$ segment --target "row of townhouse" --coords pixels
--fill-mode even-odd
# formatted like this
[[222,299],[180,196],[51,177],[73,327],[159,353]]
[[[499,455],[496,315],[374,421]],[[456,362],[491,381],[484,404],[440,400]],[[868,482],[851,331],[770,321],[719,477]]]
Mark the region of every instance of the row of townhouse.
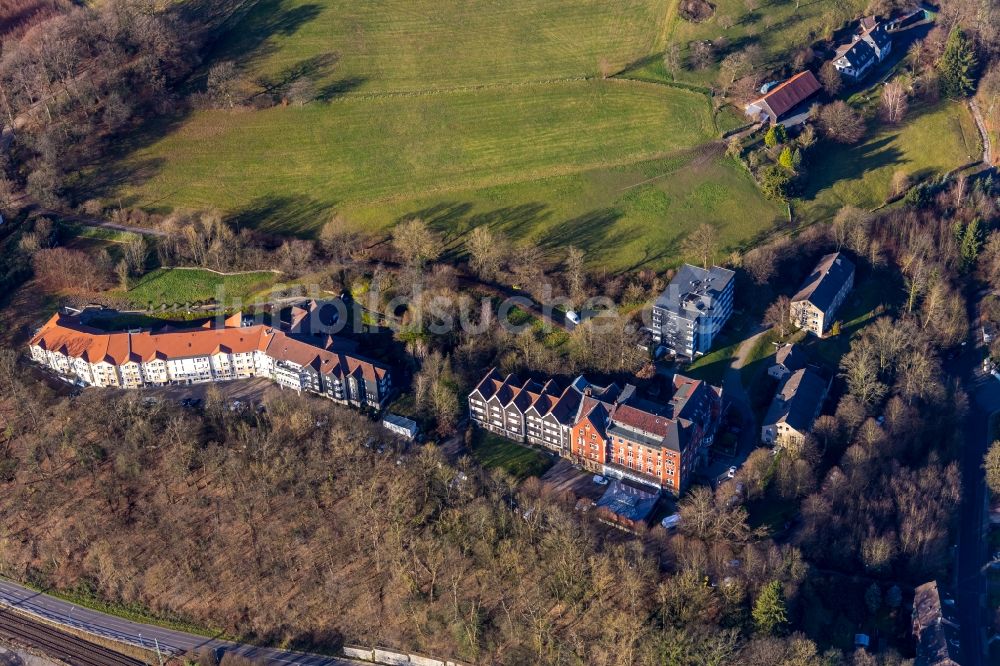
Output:
[[672,396],[666,404],[639,399],[632,384],[621,388],[614,384],[604,387],[593,385],[581,376],[563,390],[552,379],[544,384],[529,380],[522,383],[511,374],[505,377],[494,368],[490,370],[469,395],[469,410],[473,424],[512,440],[545,446],[593,471],[618,479],[626,479],[679,495],[686,488],[697,465],[705,459],[720,420],[722,410],[721,389],[680,375],[674,376]]
[[149,386],[181,385],[256,377],[266,377],[289,389],[316,393],[343,404],[380,410],[389,398],[392,388],[390,370],[380,363],[334,349],[332,341],[323,346],[314,345],[263,324],[244,326],[242,316],[238,313],[225,320],[223,327],[204,326],[196,329],[129,332],[105,332],[85,326],[75,317],[56,313],[28,342],[31,358],[71,382],[86,386],[132,389]]

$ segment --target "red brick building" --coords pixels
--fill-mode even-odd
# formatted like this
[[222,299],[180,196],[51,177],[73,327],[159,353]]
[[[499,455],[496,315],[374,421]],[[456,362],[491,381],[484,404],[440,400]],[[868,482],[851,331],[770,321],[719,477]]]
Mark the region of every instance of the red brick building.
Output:
[[670,400],[663,404],[638,398],[632,385],[621,388],[614,384],[603,387],[592,384],[581,375],[562,391],[551,379],[543,385],[531,380],[523,382],[510,375],[505,377],[492,368],[469,395],[469,409],[472,423],[509,439],[548,447],[572,459],[590,471],[680,494],[684,491],[699,460],[706,456],[721,415],[721,389],[677,374],[673,380]]
[[714,437],[721,413],[721,390],[700,381],[677,375],[673,381],[673,395],[666,405],[636,398],[628,389],[611,401],[584,395],[571,439],[573,457],[589,470],[658,487],[678,495],[684,491],[699,460],[705,457]]

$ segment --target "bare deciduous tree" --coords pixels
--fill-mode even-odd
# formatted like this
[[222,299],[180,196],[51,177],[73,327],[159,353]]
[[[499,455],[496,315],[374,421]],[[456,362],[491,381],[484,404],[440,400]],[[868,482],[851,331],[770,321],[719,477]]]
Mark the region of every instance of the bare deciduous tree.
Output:
[[586,279],[584,264],[585,253],[579,248],[571,246],[567,250],[567,254],[565,262],[565,273],[567,285],[567,290],[570,294],[570,298],[577,302],[582,301],[585,293]]
[[685,237],[681,245],[681,250],[685,255],[697,258],[703,268],[707,269],[718,251],[719,240],[716,228],[704,222]]
[[421,218],[414,218],[397,225],[392,234],[393,246],[407,264],[417,267],[422,267],[426,262],[434,260],[440,255],[442,247],[442,240],[439,234],[431,230]]
[[892,124],[896,124],[902,121],[908,109],[907,93],[903,85],[897,82],[889,82],[884,85],[880,99],[880,115],[885,122]]
[[500,234],[494,232],[485,225],[481,225],[472,230],[465,242],[470,255],[470,264],[472,268],[480,277],[490,280],[496,279],[507,255],[509,250],[507,240]]
[[848,144],[856,143],[863,138],[865,131],[865,123],[863,117],[845,102],[838,100],[821,108],[819,112],[819,124],[825,135],[831,140]]
[[791,302],[788,296],[781,295],[766,309],[764,316],[764,323],[768,325],[773,326],[781,338],[784,338],[789,332],[791,325],[791,314],[790,310]]

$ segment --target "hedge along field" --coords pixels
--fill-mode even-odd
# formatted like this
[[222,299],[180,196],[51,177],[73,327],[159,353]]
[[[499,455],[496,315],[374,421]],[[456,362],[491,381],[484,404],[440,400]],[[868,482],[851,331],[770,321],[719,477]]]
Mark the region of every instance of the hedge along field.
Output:
[[[291,72],[308,72],[321,81],[321,99],[300,107],[278,107],[261,111],[199,111],[129,158],[146,179],[120,193],[126,203],[163,211],[176,207],[221,209],[246,224],[291,234],[313,235],[335,209],[360,228],[379,231],[416,212],[456,204],[470,208],[462,223],[479,220],[501,208],[525,206],[546,211],[506,225],[514,238],[533,238],[554,246],[556,237],[584,247],[592,264],[607,267],[664,267],[678,262],[676,239],[702,221],[718,225],[725,240],[740,243],[774,224],[776,206],[764,200],[735,165],[713,159],[711,168],[692,171],[714,180],[693,182],[681,168],[665,176],[657,166],[662,159],[692,159],[693,150],[718,140],[719,128],[706,95],[659,84],[594,77],[603,59],[619,67],[661,49],[670,1],[628,0],[612,3],[583,0],[540,0],[530,3],[387,0],[374,9],[367,3],[321,0],[311,3],[265,0],[233,26],[230,39],[219,47],[215,59],[234,58],[248,74],[287,83]],[[621,176],[622,169],[654,179],[654,185],[626,191],[642,179]],[[587,232],[600,219],[602,234]],[[436,217],[446,232],[449,218]]]
[[258,272],[224,275],[205,270],[169,268],[159,268],[145,275],[126,292],[121,294],[136,307],[157,306],[164,304],[204,302],[215,299],[221,290],[227,302],[237,298],[248,304],[253,295],[278,281],[280,277],[270,272]]

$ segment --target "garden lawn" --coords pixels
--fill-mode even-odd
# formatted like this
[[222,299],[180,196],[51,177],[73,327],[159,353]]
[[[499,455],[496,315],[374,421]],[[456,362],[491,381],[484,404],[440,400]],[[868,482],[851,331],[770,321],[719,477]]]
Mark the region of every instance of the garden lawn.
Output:
[[213,300],[222,303],[230,303],[235,299],[239,299],[245,303],[249,302],[249,297],[275,283],[278,278],[274,273],[262,272],[233,275],[221,275],[204,270],[194,270],[171,268],[161,268],[146,274],[123,295],[135,306],[144,307],[151,304],[155,307],[164,304],[203,302]]
[[810,151],[811,158],[807,166],[809,178],[804,195],[792,204],[796,217],[808,222],[828,220],[843,206],[850,205],[871,209],[883,204],[888,195],[893,173],[903,171],[914,181],[936,174],[940,174],[974,160],[982,153],[979,135],[967,107],[963,103],[944,101],[935,106],[912,109],[905,123],[899,127],[880,126],[861,143],[851,146],[829,143],[818,146]]
[[716,386],[722,386],[725,374],[732,362],[733,358],[743,341],[739,341],[720,347],[716,347],[708,353],[696,359],[680,372],[686,376],[704,381]]
[[830,372],[836,372],[839,368],[840,360],[850,349],[850,344],[863,328],[872,323],[880,316],[893,313],[901,307],[905,294],[901,278],[898,274],[880,269],[873,274],[866,271],[864,275],[857,274],[854,289],[849,293],[837,314],[836,319],[840,325],[840,332],[837,336],[828,331],[827,337],[821,339],[811,335],[806,335],[800,343],[809,353],[813,359],[822,363]]
[[[842,2],[826,2],[819,0],[756,0],[757,10],[747,10],[747,0],[712,0],[716,12],[711,18],[700,23],[687,22],[675,11],[671,13],[667,30],[670,41],[679,45],[683,59],[689,57],[689,45],[692,41],[725,39],[729,44],[718,52],[719,62],[729,53],[755,43],[763,49],[765,67],[780,67],[790,61],[795,51],[831,34],[850,20],[861,15],[867,3],[865,0],[846,0]],[[718,74],[718,66],[700,70],[685,69],[677,73],[676,80],[703,85],[714,83]],[[727,19],[733,22],[730,28],[721,27]],[[676,0],[670,2],[676,8]]]
[[550,456],[542,452],[495,435],[480,428],[474,428],[471,455],[486,469],[499,468],[503,469],[518,481],[523,480],[531,476],[542,476],[554,463]]

